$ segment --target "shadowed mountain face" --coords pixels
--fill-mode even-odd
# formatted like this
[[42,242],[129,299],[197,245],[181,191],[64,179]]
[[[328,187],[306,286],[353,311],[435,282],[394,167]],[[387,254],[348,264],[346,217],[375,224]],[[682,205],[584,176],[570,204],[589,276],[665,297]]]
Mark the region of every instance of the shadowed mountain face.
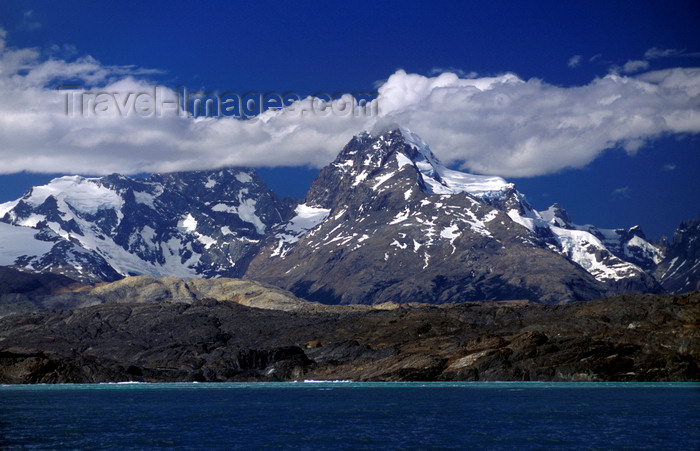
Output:
[[700,217],[698,219],[681,223],[674,235],[665,257],[655,270],[654,274],[669,293],[680,293],[695,290],[700,290]]
[[398,128],[373,135],[365,132],[351,139],[333,163],[321,171],[301,204],[277,198],[252,169],[238,168],[153,175],[142,180],[116,175],[100,178],[62,177],[28,191],[21,199],[0,205],[0,264],[24,271],[59,274],[83,283],[114,281],[130,275],[169,276],[184,278],[244,277],[273,284],[308,299],[325,303],[372,304],[389,301],[442,303],[481,300],[525,299],[545,303],[559,303],[631,292],[657,293],[664,291],[652,274],[671,292],[692,290],[700,272],[695,256],[690,232],[682,232],[666,260],[661,249],[649,243],[640,228],[607,230],[573,223],[566,211],[556,203],[545,211],[535,211],[513,185],[498,177],[474,175],[448,169],[439,162],[423,139],[406,129]]
[[[377,136],[366,134],[355,137],[340,153],[334,163],[323,169],[289,223],[275,228],[267,239],[267,244],[251,263],[246,276],[268,282],[290,290],[301,297],[327,303],[370,303],[414,301],[436,303],[482,300],[529,299],[541,302],[561,302],[594,298],[619,292],[659,292],[659,285],[639,267],[618,257],[604,245],[604,239],[622,249],[624,236],[613,232],[581,230],[561,217],[534,211],[512,185],[499,178],[466,174],[445,168],[420,138],[406,129],[396,129]],[[640,238],[641,243],[653,259],[656,249]]]

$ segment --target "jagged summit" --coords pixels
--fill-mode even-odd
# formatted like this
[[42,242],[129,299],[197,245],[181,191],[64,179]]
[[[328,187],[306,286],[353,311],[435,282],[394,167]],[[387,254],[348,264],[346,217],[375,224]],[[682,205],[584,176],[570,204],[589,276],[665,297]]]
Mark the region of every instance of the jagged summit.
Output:
[[418,184],[418,188],[425,193],[448,195],[465,193],[481,198],[498,198],[514,186],[500,177],[475,175],[449,169],[442,164],[421,137],[405,128],[398,127],[382,131],[377,136],[366,131],[354,137],[343,149],[332,164],[324,169],[310,190],[306,201],[326,206],[329,201],[328,195],[343,187],[355,188],[361,185],[371,187],[373,191],[381,193],[387,189],[395,188],[401,180],[410,179],[409,184]]

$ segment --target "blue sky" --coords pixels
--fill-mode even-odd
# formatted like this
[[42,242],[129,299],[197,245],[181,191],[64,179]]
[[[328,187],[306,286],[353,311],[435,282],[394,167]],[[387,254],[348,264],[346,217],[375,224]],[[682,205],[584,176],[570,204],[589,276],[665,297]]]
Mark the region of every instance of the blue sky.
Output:
[[301,197],[320,166],[327,164],[353,134],[374,125],[376,118],[312,118],[276,117],[253,125],[227,117],[197,122],[189,118],[119,118],[67,117],[63,111],[64,97],[55,88],[64,83],[104,92],[137,92],[157,85],[175,93],[180,86],[192,91],[248,93],[295,92],[302,98],[319,93],[379,92],[379,105],[387,117],[419,133],[445,163],[463,170],[500,175],[515,183],[539,210],[557,202],[569,211],[574,221],[612,228],[640,224],[650,238],[671,234],[681,220],[695,218],[700,212],[700,63],[700,6],[695,2],[492,2],[477,5],[470,2],[175,2],[33,2],[0,0],[0,175],[0,203],[18,197],[31,186],[62,174],[145,173],[151,171],[212,168],[226,163],[256,166],[279,195]]

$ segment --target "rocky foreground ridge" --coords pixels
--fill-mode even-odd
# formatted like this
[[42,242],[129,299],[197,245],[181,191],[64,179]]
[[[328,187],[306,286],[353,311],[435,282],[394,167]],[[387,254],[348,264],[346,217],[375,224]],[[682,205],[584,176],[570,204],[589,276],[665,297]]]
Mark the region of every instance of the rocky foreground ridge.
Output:
[[77,284],[72,280],[59,275],[47,274],[32,274],[0,267],[0,317],[17,314],[51,310],[72,310],[106,303],[147,303],[164,301],[190,303],[204,299],[235,302],[243,305],[265,309],[292,310],[308,303],[289,292],[267,284],[246,280],[229,278],[184,280],[174,277],[133,276],[109,283],[102,283],[94,286]]
[[[80,300],[92,299],[94,305],[76,309],[11,314],[0,319],[0,383],[72,383],[129,381],[275,381],[321,379],[371,381],[429,380],[682,381],[700,380],[700,291],[678,295],[628,295],[563,305],[541,305],[525,301],[481,302],[441,305],[387,303],[373,306],[335,306],[310,303],[253,282],[229,279],[212,286],[213,281],[174,282],[171,278],[159,279],[141,277],[97,287],[75,297]],[[147,302],[158,291],[164,296],[159,302]],[[139,300],[138,292],[151,294]]]

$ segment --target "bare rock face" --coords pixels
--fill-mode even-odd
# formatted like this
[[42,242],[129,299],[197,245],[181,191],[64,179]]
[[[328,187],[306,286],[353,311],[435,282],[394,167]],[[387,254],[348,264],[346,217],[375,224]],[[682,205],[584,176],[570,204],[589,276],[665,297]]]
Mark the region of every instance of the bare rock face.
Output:
[[230,301],[253,307],[286,310],[294,309],[306,304],[306,302],[279,288],[265,284],[246,280],[228,278],[210,279],[195,279],[187,281],[173,277],[156,278],[149,276],[134,276],[110,283],[102,284],[77,293],[67,293],[57,297],[58,301],[71,299],[76,296],[82,306],[105,303],[145,303],[165,301],[191,303],[204,300]]
[[327,379],[394,381],[410,380],[671,381],[700,381],[700,292],[679,295],[631,295],[552,306],[522,302],[487,302],[437,306],[408,304],[395,308],[306,304],[292,311],[252,308],[234,302],[205,299],[191,302],[107,303],[75,310],[14,315],[0,318],[0,383],[106,382],[111,381],[241,381]]

